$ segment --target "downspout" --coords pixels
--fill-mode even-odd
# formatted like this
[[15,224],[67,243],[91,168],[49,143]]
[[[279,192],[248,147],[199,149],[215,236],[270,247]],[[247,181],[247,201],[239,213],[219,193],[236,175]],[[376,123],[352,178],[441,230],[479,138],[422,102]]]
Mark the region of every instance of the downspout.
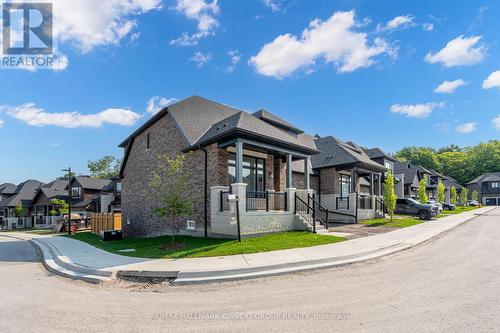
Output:
[[208,188],[207,190],[208,184],[208,154],[207,149],[203,148],[201,149],[204,153],[204,237],[208,239],[208,214],[207,210],[208,208],[207,204],[208,196]]

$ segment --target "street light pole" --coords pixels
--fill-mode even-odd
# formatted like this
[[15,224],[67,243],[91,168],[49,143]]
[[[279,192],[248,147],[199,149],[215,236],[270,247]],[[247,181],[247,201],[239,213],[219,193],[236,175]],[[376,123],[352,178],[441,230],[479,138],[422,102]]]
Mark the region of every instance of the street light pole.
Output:
[[68,178],[68,235],[71,235],[71,167],[67,167],[69,168],[67,169],[60,170],[66,172],[67,172]]

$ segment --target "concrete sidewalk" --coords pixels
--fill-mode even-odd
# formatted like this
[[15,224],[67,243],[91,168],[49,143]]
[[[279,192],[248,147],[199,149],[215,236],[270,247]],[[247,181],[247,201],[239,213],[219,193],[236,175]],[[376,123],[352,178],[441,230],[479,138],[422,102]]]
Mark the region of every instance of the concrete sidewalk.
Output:
[[475,216],[486,213],[495,208],[485,207],[480,209],[426,222],[418,225],[368,237],[354,239],[343,242],[311,247],[250,254],[219,257],[175,259],[145,259],[121,256],[106,252],[82,242],[63,237],[38,235],[18,232],[0,234],[13,237],[28,239],[38,246],[44,257],[44,264],[49,270],[64,276],[94,282],[125,276],[144,277],[171,278],[175,284],[199,283],[259,277],[347,264],[376,258],[412,247],[435,237],[469,220]]

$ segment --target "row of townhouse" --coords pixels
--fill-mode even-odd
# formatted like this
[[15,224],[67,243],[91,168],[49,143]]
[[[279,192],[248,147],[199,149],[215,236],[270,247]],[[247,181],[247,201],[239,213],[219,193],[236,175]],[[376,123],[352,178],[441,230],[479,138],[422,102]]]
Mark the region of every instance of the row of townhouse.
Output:
[[136,130],[119,145],[125,151],[120,173],[123,182],[122,202],[123,230],[126,236],[147,237],[160,235],[170,232],[170,224],[152,214],[155,204],[148,195],[147,189],[157,167],[158,156],[166,154],[171,157],[188,152],[184,166],[189,173],[188,194],[193,200],[193,214],[176,219],[176,230],[182,234],[224,236],[235,235],[234,217],[228,203],[228,196],[232,194],[238,198],[241,233],[247,235],[288,230],[311,229],[312,220],[319,220],[321,226],[333,222],[350,222],[382,216],[383,183],[389,168],[395,176],[395,188],[399,197],[416,197],[420,178],[428,178],[428,191],[431,198],[437,197],[436,186],[439,180],[446,181],[448,202],[451,185],[460,190],[461,186],[452,179],[410,164],[399,162],[378,148],[365,149],[352,142],[344,142],[332,136],[321,137],[309,135],[294,125],[265,110],[249,113],[194,95],[164,108]]
[[467,188],[471,191],[476,191],[479,195],[479,201],[484,205],[493,205],[491,206],[500,205],[500,172],[491,172],[489,173],[485,173],[471,181],[466,184]]
[[[58,179],[46,184],[36,180],[28,180],[18,185],[7,183],[0,185],[0,223],[3,229],[8,229],[38,227],[49,227],[57,223],[61,216],[54,216],[50,213],[54,210],[53,199],[68,200],[68,193],[71,193],[72,219],[77,214],[83,219],[87,218],[91,213],[98,212],[103,213],[121,211],[121,182],[120,178],[106,179],[96,179],[85,176],[76,176],[69,179]],[[20,205],[22,209],[22,214],[15,208]]]

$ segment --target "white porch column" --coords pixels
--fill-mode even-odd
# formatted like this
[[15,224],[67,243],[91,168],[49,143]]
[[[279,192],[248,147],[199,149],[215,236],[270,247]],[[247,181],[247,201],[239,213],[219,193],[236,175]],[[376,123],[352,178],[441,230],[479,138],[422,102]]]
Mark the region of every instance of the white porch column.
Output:
[[292,156],[291,154],[287,154],[286,157],[286,188],[292,188]]
[[306,190],[310,190],[310,158],[309,156],[304,159],[304,180],[305,188]]
[[232,185],[231,183],[232,193],[238,198],[239,204],[239,208],[240,214],[242,214],[247,211],[246,210],[246,190],[247,184],[245,183],[233,183]]
[[373,197],[374,193],[374,177],[373,173],[370,173],[370,193]]
[[236,142],[235,144],[236,148],[235,165],[235,177],[236,183],[243,183],[243,171],[242,173],[243,165],[243,143],[241,142]]

